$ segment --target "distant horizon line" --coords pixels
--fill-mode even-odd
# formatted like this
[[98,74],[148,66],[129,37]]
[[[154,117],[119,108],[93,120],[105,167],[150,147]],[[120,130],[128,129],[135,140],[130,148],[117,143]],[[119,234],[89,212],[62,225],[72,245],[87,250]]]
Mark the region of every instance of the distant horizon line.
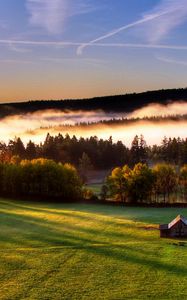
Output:
[[17,104],[33,102],[44,102],[67,101],[78,101],[91,100],[95,99],[112,97],[121,96],[135,95],[139,95],[149,93],[151,93],[165,91],[187,90],[187,85],[186,87],[172,88],[163,88],[152,90],[147,90],[140,92],[128,92],[120,94],[114,94],[99,96],[94,96],[79,98],[66,98],[48,99],[38,99],[34,100],[30,99],[24,100],[12,100],[10,103],[9,101],[5,102],[0,102],[0,105]]

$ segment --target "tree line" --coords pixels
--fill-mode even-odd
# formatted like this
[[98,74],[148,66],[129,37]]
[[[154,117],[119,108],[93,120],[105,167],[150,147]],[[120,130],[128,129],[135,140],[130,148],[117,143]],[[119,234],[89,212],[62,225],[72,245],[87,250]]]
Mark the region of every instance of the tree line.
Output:
[[[58,163],[52,160],[42,158],[31,160],[21,160],[19,163],[14,156],[11,162],[0,162],[0,197],[25,198],[30,198],[39,200],[78,201],[85,199],[98,200],[96,196],[88,189],[83,184],[80,172],[75,167],[70,164],[66,164]],[[106,183],[102,187],[100,196],[100,200],[108,201],[109,200],[136,205],[141,204],[169,204],[178,202],[182,203],[186,203],[187,199],[187,164],[178,169],[172,165],[166,163],[158,164],[153,167],[149,167],[146,163],[139,163],[132,167],[126,165],[114,168],[106,179]],[[84,166],[85,161],[81,162]]]
[[101,197],[104,200],[108,199],[113,199],[120,202],[124,202],[134,204],[144,203],[148,204],[153,203],[159,204],[158,203],[170,204],[171,202],[176,203],[178,198],[180,202],[187,202],[187,165],[183,165],[178,172],[171,164],[161,164],[155,165],[152,169],[145,164],[139,163],[132,168],[127,165],[120,167],[114,168],[111,173],[108,177],[106,181],[106,185],[102,186]]
[[27,198],[27,197],[42,200],[42,199],[47,200],[48,199],[64,201],[77,201],[82,199],[82,183],[75,168],[69,164],[65,164],[57,163],[51,160],[43,159],[36,159],[31,161],[27,160],[23,160],[19,163],[0,163],[0,197]]
[[[109,120],[89,121],[85,122],[78,122],[72,125],[73,124],[62,124],[58,126],[59,128],[64,129],[72,128],[76,126],[76,128],[79,127],[86,127],[96,125],[103,125],[101,124],[108,125],[128,125],[139,122],[140,121],[144,121],[156,123],[172,121],[172,122],[183,121],[187,121],[187,114],[180,115],[178,114],[172,114],[174,115],[158,116],[147,116],[141,117],[123,118],[125,117],[120,118],[116,118],[114,117]],[[41,127],[46,129],[50,127]]]
[[58,163],[69,163],[78,168],[84,165],[86,170],[86,161],[95,169],[110,169],[116,166],[122,166],[127,164],[131,167],[140,162],[152,165],[160,162],[164,162],[174,164],[180,166],[187,163],[187,139],[173,138],[173,139],[165,137],[160,145],[156,145],[148,147],[146,142],[143,136],[135,136],[130,147],[126,147],[121,141],[114,143],[111,136],[108,140],[98,139],[96,136],[88,138],[76,138],[76,136],[70,137],[68,134],[64,136],[60,134],[56,136],[52,136],[48,134],[44,142],[39,144],[36,144],[30,140],[25,146],[20,137],[10,141],[7,144],[3,142],[0,143],[0,162],[7,162],[16,161],[18,162],[24,159],[31,160],[39,158],[51,159]]

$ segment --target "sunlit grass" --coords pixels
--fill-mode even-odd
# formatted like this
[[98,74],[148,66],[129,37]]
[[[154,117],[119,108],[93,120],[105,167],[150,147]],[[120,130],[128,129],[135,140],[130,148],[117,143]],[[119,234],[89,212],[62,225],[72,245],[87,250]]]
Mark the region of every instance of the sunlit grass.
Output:
[[131,208],[93,205],[77,204],[43,204],[1,200],[0,205],[0,299],[129,299],[183,299],[187,299],[187,245],[180,247],[178,241],[159,238],[158,224],[169,221],[180,213],[187,216],[187,209],[161,208]]

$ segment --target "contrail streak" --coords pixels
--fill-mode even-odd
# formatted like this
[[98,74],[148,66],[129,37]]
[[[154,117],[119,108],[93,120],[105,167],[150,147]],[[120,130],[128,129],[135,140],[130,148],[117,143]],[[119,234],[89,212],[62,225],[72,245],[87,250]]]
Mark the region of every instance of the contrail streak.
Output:
[[[137,48],[156,49],[160,49],[181,50],[187,50],[187,45],[177,45],[157,44],[151,44],[131,43],[91,43],[93,44],[89,44],[89,46],[96,47],[109,47],[130,48]],[[56,41],[40,41],[20,40],[10,40],[0,39],[0,44],[9,45],[14,45],[37,46],[41,46],[48,47],[46,46],[63,47],[73,47],[82,46],[82,42],[76,42]]]
[[169,10],[161,13],[156,14],[152,14],[145,17],[137,21],[121,27],[108,33],[97,38],[87,43],[82,43],[82,45],[77,48],[77,55],[81,55],[82,53],[85,48],[102,40],[106,39],[115,35],[121,32],[134,27],[141,24],[154,20],[160,17],[168,14],[172,12],[173,12],[173,10]]

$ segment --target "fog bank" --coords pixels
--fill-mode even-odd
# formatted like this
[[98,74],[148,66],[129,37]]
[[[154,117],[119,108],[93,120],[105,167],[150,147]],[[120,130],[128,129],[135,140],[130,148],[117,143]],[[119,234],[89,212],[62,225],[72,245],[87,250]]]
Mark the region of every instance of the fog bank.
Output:
[[[140,120],[126,124],[93,124],[86,126],[77,125],[73,126],[78,123],[98,122],[104,120],[127,118],[139,118],[155,116],[162,116],[187,114],[187,103],[182,102],[178,103],[171,103],[166,106],[156,104],[152,104],[135,111],[131,114],[117,113],[116,112],[106,113],[100,110],[88,112],[90,111],[70,111],[48,110],[40,111],[23,115],[10,116],[5,118],[0,121],[0,135],[1,141],[7,142],[16,137],[21,137],[26,144],[30,139],[38,143],[44,141],[45,137],[48,132],[52,135],[57,135],[59,132],[64,135],[67,134],[86,137],[95,136],[95,134],[99,138],[108,139],[111,135],[114,141],[120,140],[129,146],[132,140],[136,134],[143,134],[149,145],[160,144],[164,136],[171,137],[176,137],[187,138],[187,121],[182,120],[174,121],[163,120],[159,122]],[[62,125],[72,125],[72,127],[66,127]]]

